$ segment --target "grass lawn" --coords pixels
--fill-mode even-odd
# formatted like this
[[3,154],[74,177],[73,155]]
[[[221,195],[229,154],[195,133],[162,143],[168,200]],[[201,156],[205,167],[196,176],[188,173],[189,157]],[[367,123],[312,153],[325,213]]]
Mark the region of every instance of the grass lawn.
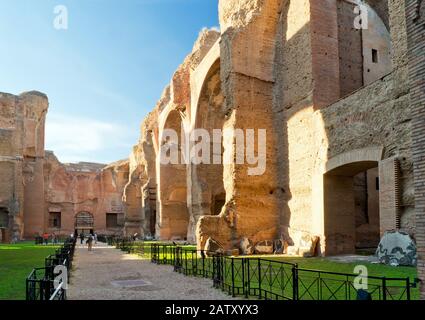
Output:
[[50,245],[46,246],[40,245],[34,245],[34,242],[25,242],[17,244],[0,244],[0,300],[20,300],[25,299],[25,291],[26,285],[25,280],[34,267],[44,267],[44,259],[49,255],[54,253],[57,246]]
[[[362,262],[354,263],[346,263],[333,261],[323,258],[270,257],[251,257],[243,272],[241,258],[235,258],[233,268],[235,286],[243,287],[242,276],[245,272],[245,280],[249,269],[250,287],[256,296],[260,287],[263,291],[262,296],[266,294],[270,298],[276,298],[275,294],[292,298],[292,265],[284,265],[279,262],[284,262],[298,265],[298,297],[303,300],[356,300],[357,292],[354,286],[357,273],[353,272],[356,266],[361,265],[367,268],[367,290],[372,296],[372,300],[383,300],[383,279],[374,279],[373,277],[399,278],[404,280],[386,280],[386,294],[387,300],[407,300],[405,289],[407,276],[412,283],[417,276],[416,267],[393,267],[385,265]],[[226,259],[224,282],[230,286],[232,279],[232,267],[230,259]],[[419,300],[419,288],[411,288],[411,300]],[[258,258],[263,258],[259,269]],[[261,286],[259,282],[259,273],[261,273]],[[365,283],[363,278],[361,283]]]
[[[329,259],[319,257],[315,258],[280,257],[271,259],[273,260],[297,264],[299,269],[314,270],[319,270],[329,272],[351,274],[355,274],[355,267],[360,265],[365,266],[369,277],[376,277],[397,278],[404,279],[409,278],[412,283],[417,276],[417,271],[416,267],[392,267],[387,265],[364,262],[363,261],[346,263],[333,261]],[[326,286],[333,290],[338,289],[341,285],[343,280],[348,278],[341,276],[337,276],[325,274],[321,274],[324,280],[323,290],[325,298],[327,293],[327,297],[331,297],[331,293],[327,290]],[[400,281],[395,281],[387,280],[387,284],[388,290],[387,299],[391,300],[391,294],[395,300],[402,295],[404,288],[398,287],[405,284]],[[317,276],[317,272],[299,271],[299,278],[304,282],[300,286],[300,292],[305,291]],[[382,280],[378,279],[369,279],[369,292],[372,292],[372,298],[377,299],[379,295],[378,285],[382,290]],[[419,299],[419,288],[411,288],[411,298],[414,300]],[[316,287],[317,282],[308,290],[317,294],[312,288]],[[344,287],[340,288],[339,295],[344,295]],[[307,299],[312,297],[309,294],[303,295]],[[402,299],[404,301],[405,295]]]
[[361,262],[355,263],[347,263],[337,262],[324,258],[309,258],[287,257],[278,258],[274,258],[273,260],[289,262],[298,264],[299,268],[310,269],[323,270],[342,273],[354,273],[354,268],[358,265],[365,265],[368,270],[369,276],[384,276],[388,278],[403,278],[410,277],[413,282],[417,275],[417,271],[415,267],[393,267],[385,265]]

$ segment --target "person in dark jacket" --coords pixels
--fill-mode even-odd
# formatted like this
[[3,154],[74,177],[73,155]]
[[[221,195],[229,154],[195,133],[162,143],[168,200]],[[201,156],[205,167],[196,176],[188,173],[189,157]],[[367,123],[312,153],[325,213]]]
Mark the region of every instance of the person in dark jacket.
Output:
[[94,239],[93,235],[91,234],[90,233],[86,242],[88,246],[88,251],[92,251],[92,247]]
[[80,244],[84,244],[84,241],[85,237],[83,231],[80,235]]

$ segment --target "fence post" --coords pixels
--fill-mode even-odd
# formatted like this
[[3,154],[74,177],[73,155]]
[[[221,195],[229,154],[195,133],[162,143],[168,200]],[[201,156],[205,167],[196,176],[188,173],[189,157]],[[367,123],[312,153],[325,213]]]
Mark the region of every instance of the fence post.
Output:
[[241,264],[242,270],[242,282],[243,294],[246,296],[245,290],[246,291],[245,274],[245,258],[242,258]]
[[234,259],[232,256],[231,261],[231,269],[232,283],[232,287],[231,291],[232,293],[232,297],[235,297],[235,284],[234,267]]
[[205,271],[205,255],[203,250],[201,250],[202,266],[202,274],[204,278],[206,278]]
[[410,290],[411,286],[410,281],[410,277],[407,277],[406,280],[406,298],[407,300],[411,300],[411,294]]
[[262,297],[261,289],[262,285],[261,285],[262,280],[261,269],[261,259],[259,258],[257,259],[258,263],[258,274],[259,290],[259,299],[263,298]]
[[248,258],[246,259],[247,271],[246,279],[247,285],[247,290],[245,294],[245,299],[246,297],[247,299],[250,294],[250,259]]
[[293,293],[293,300],[299,300],[298,289],[298,266],[296,263],[292,268]]
[[187,275],[187,252],[188,251],[184,250],[185,253],[184,254],[185,258],[184,256],[185,263],[185,267],[184,274]]
[[382,279],[382,285],[383,297],[383,301],[386,301],[387,299],[387,292],[386,283],[386,279],[384,276]]

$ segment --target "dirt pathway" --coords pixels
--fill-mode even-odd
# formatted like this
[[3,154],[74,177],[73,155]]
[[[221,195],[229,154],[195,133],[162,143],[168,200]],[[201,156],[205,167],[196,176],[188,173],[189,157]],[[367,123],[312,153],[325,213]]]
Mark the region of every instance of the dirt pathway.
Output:
[[212,281],[208,279],[189,277],[173,272],[172,266],[159,266],[152,263],[135,255],[129,255],[99,242],[90,253],[85,246],[77,244],[71,281],[67,295],[68,299],[73,300],[186,300],[211,300],[224,299],[228,300],[232,298],[223,292],[212,287]]

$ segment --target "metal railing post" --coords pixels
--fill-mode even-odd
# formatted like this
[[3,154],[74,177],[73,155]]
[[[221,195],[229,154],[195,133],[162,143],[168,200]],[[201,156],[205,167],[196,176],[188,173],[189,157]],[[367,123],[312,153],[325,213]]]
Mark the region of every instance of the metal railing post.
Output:
[[246,289],[245,272],[245,258],[242,258],[241,264],[242,268],[242,281],[241,279],[242,283],[243,293],[246,298],[246,292],[245,294]]
[[387,292],[386,279],[384,276],[382,279],[382,285],[383,297],[383,301],[386,301],[387,299]]
[[410,290],[411,286],[410,281],[410,277],[407,277],[406,280],[406,298],[407,300],[411,300],[411,292]]
[[296,263],[292,268],[292,272],[293,290],[293,300],[299,300],[298,287],[298,266]]
[[185,258],[184,256],[185,263],[185,267],[184,274],[187,275],[187,252],[188,251],[184,250],[185,253],[184,254]]
[[262,279],[261,264],[261,260],[260,258],[256,259],[258,260],[258,274],[259,290],[259,299],[263,298],[262,297],[261,289],[262,287]]
[[231,261],[231,268],[232,284],[232,297],[235,297],[235,283],[234,266],[234,259],[232,256]]
[[247,262],[247,280],[246,278],[247,282],[247,291],[245,295],[245,296],[247,299],[250,293],[251,286],[250,279],[250,260],[248,257]]

